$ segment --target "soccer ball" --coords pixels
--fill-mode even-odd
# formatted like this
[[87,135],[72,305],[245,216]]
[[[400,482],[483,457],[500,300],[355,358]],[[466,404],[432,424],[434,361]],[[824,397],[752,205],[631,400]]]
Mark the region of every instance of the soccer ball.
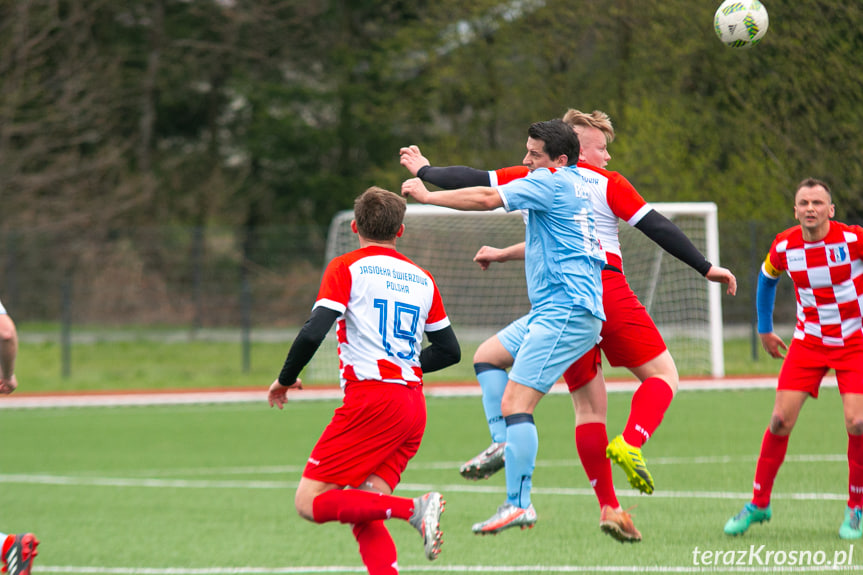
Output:
[[715,12],[714,19],[714,25],[715,31],[720,40],[729,47],[738,48],[749,48],[759,43],[768,30],[769,20],[767,11],[763,4],[757,0],[724,0]]

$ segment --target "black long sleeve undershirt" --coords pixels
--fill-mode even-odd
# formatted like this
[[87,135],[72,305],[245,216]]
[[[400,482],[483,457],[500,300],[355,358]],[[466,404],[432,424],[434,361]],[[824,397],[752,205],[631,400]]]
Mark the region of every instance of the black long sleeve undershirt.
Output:
[[694,246],[689,238],[670,220],[655,210],[651,210],[634,226],[669,253],[694,269],[704,276],[708,273],[712,265],[700,251]]
[[[341,314],[334,310],[323,307],[317,307],[312,312],[309,318],[303,326],[292,344],[278,378],[280,384],[288,386],[294,383],[302,370],[310,361],[325,338],[333,324]],[[451,325],[443,329],[425,333],[430,344],[420,352],[420,367],[424,373],[432,372],[460,362],[460,346]]]
[[302,370],[312,358],[329,331],[336,319],[340,316],[340,312],[324,307],[317,307],[312,312],[309,318],[303,326],[292,344],[278,378],[279,383],[286,386],[292,385],[296,380]]
[[432,184],[443,189],[456,189],[475,186],[490,186],[490,177],[488,172],[464,166],[456,166],[440,167],[424,166],[418,170],[417,176],[424,181]]
[[[689,238],[670,220],[655,210],[652,210],[634,226],[669,253],[697,271],[703,276],[707,274],[712,265],[698,249],[694,246]],[[464,166],[455,166],[441,167],[425,166],[417,171],[417,176],[426,182],[430,183],[443,189],[454,189],[473,186],[489,186],[490,182],[489,172]]]
[[459,362],[461,357],[461,353],[460,346],[454,331],[451,326],[447,326],[446,328],[431,332],[426,332],[426,336],[430,344],[421,351],[420,356],[420,365],[423,373],[428,373],[439,370]]

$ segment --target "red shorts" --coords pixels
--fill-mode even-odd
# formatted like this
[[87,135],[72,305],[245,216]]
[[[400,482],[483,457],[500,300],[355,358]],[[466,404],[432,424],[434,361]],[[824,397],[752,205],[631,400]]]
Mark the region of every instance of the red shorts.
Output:
[[350,382],[346,385],[343,404],[335,410],[333,417],[314,447],[302,475],[313,480],[358,488],[372,473],[379,476],[394,490],[408,462],[419,449],[426,425],[426,406],[422,386],[410,388],[404,385],[372,381]]
[[817,398],[822,379],[829,369],[835,369],[840,394],[848,393],[863,394],[863,344],[859,343],[838,347],[808,344],[796,339],[791,342],[780,371],[777,390],[791,390],[808,392],[812,397]]
[[[599,346],[611,366],[633,368],[640,366],[655,358],[668,349],[657,327],[629,285],[624,274],[606,269],[602,273],[603,303],[606,320],[603,324]],[[571,392],[590,382],[597,372],[595,359],[588,353],[573,364],[563,376]]]

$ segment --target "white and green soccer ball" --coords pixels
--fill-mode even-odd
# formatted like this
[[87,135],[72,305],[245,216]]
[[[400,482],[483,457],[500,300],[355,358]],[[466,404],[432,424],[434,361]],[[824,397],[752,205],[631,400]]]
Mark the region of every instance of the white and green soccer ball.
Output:
[[749,48],[759,43],[767,32],[769,24],[769,20],[767,11],[763,4],[757,0],[724,0],[714,14],[714,28],[717,35],[722,42],[731,48]]

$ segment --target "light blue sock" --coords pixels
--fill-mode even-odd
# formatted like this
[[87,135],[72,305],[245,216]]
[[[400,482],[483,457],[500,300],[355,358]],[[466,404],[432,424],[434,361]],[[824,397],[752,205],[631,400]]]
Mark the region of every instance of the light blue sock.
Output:
[[506,371],[488,363],[475,363],[474,367],[477,379],[481,387],[483,408],[486,416],[492,442],[499,443],[506,441],[506,426],[501,409],[501,402],[508,380],[508,375]]
[[527,508],[531,503],[530,495],[532,484],[532,474],[534,470],[538,449],[538,435],[532,414],[526,413],[518,413],[506,417],[505,471],[507,492],[507,502],[522,508]]

